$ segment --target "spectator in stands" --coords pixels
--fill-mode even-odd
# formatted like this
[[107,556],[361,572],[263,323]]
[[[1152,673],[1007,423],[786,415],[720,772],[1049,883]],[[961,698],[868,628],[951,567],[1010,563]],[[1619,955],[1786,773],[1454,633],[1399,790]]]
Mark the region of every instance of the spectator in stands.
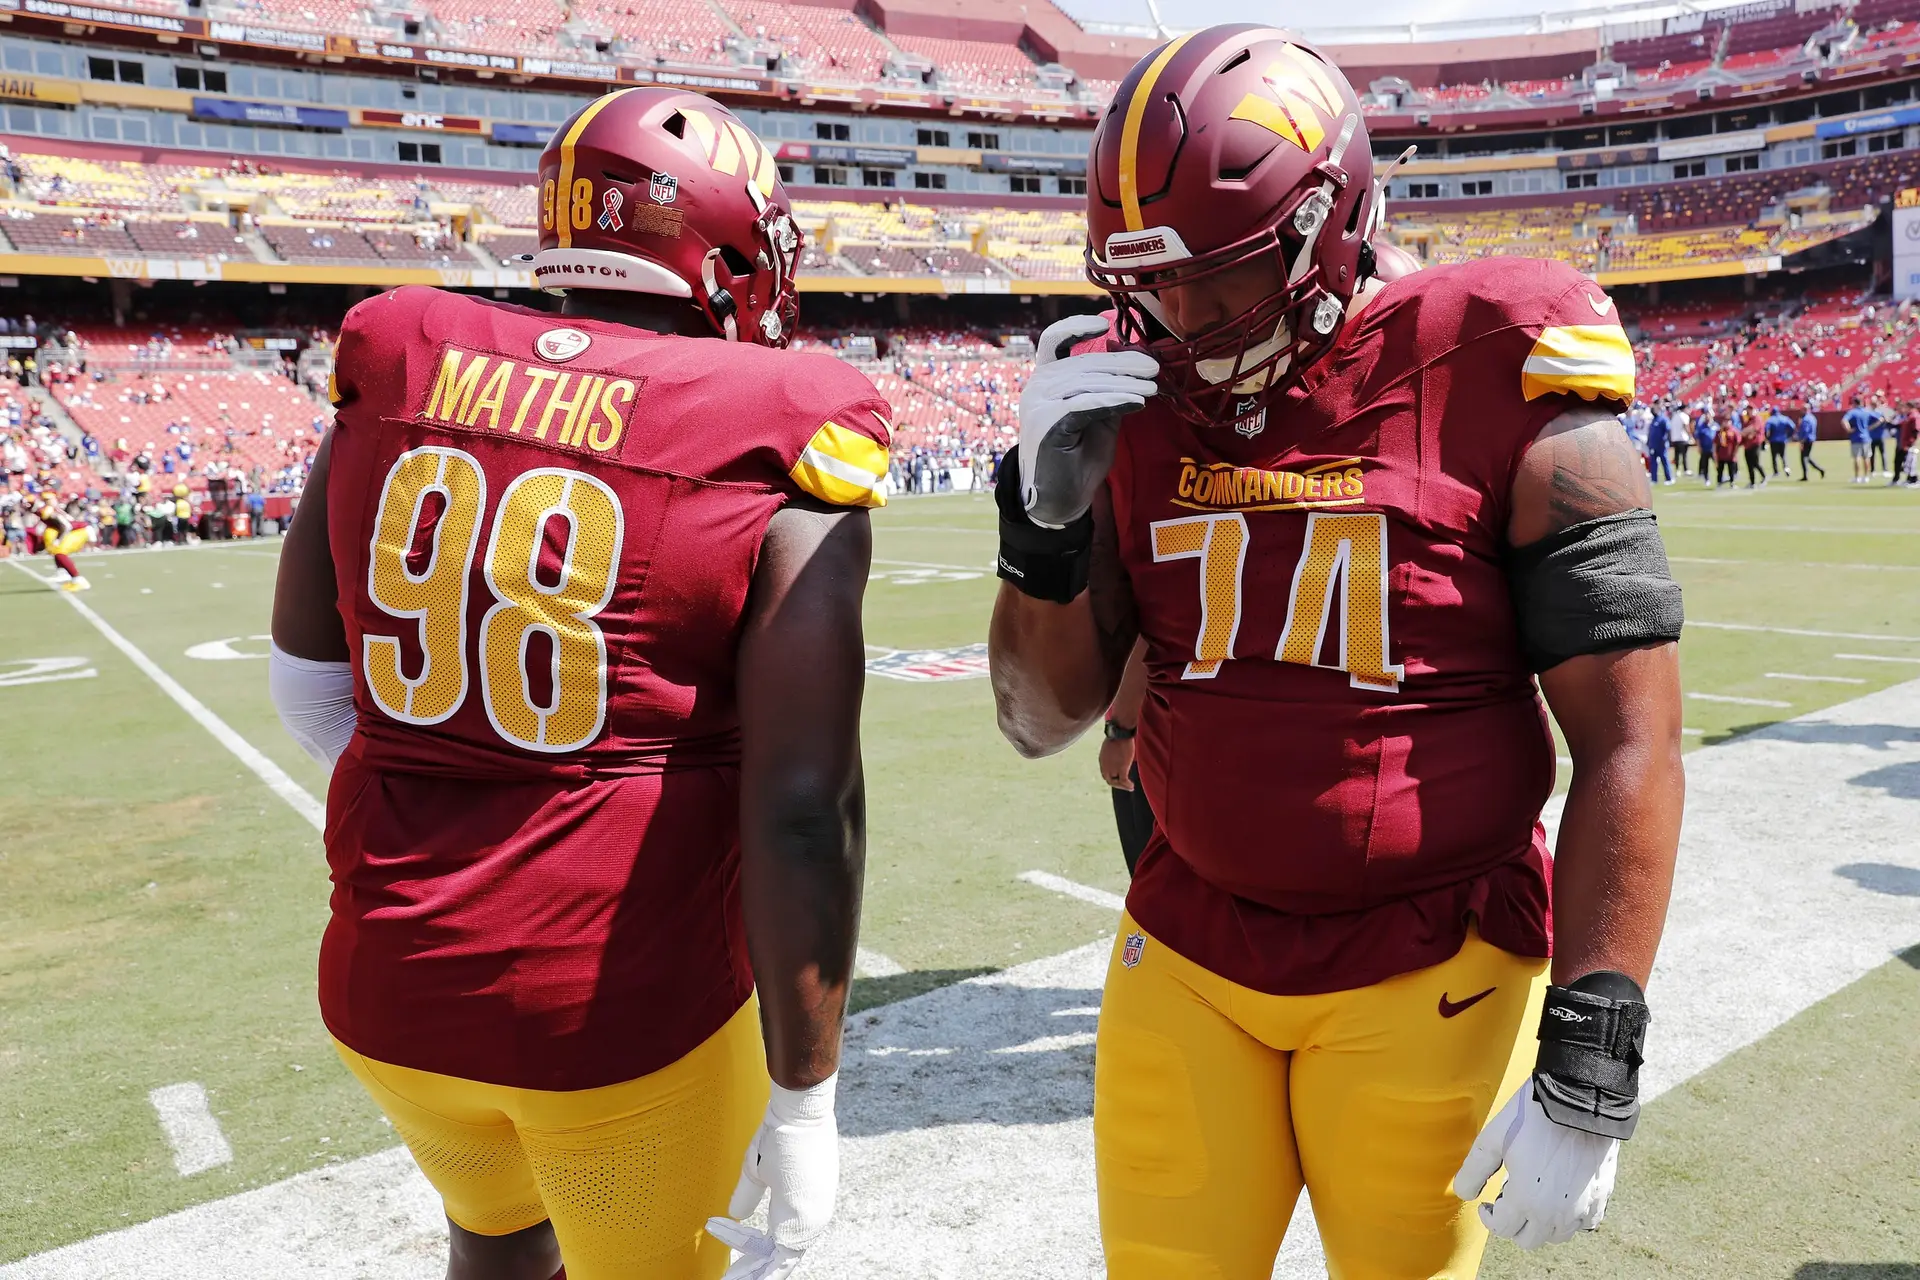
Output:
[[1684,402],[1674,399],[1671,403],[1669,418],[1669,437],[1672,454],[1671,471],[1683,475],[1689,472],[1689,452],[1693,442],[1692,421]]
[[1813,449],[1818,437],[1818,422],[1813,406],[1810,402],[1805,408],[1795,433],[1800,447],[1801,481],[1809,481],[1808,468],[1819,472],[1824,480],[1826,472],[1812,457]]
[[1787,445],[1794,429],[1794,424],[1781,407],[1776,406],[1765,421],[1765,430],[1769,453],[1770,476],[1778,476],[1788,471],[1787,456]]
[[1851,406],[1842,417],[1849,434],[1849,441],[1854,473],[1851,484],[1868,484],[1871,467],[1871,432],[1875,418],[1871,411],[1862,406],[1860,397],[1856,394],[1852,398]]
[[1757,410],[1743,409],[1739,438],[1747,470],[1747,487],[1752,488],[1766,483],[1767,478],[1761,463],[1763,445],[1766,439],[1766,429],[1761,414]]
[[1713,436],[1713,455],[1715,462],[1715,488],[1725,485],[1731,486],[1738,481],[1738,458],[1740,446],[1740,432],[1734,425],[1731,411],[1723,407]]
[[1656,404],[1649,411],[1645,443],[1646,459],[1652,482],[1660,483],[1661,471],[1665,471],[1665,484],[1673,485],[1674,478],[1668,455],[1670,420],[1663,404]]

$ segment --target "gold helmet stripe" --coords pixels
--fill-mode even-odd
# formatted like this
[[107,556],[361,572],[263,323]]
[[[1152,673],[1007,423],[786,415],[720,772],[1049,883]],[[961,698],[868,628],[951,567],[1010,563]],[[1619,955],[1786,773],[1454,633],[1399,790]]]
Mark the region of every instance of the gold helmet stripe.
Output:
[[1147,67],[1130,98],[1122,128],[1118,166],[1118,179],[1124,220],[1128,230],[1143,230],[1144,224],[1140,209],[1137,169],[1137,151],[1142,121],[1156,82],[1166,65],[1196,32],[1188,32],[1164,46]]
[[574,120],[562,139],[560,147],[560,164],[555,195],[556,214],[554,220],[560,248],[571,247],[572,239],[571,219],[566,212],[574,176],[576,144],[586,128],[597,115],[616,99],[635,90],[629,87],[603,96],[588,105]]

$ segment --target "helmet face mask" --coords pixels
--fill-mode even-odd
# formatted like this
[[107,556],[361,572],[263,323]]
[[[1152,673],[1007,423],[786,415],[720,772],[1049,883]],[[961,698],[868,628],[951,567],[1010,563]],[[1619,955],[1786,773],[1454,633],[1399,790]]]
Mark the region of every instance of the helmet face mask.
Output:
[[[1239,24],[1194,32],[1149,55],[1124,81],[1095,137],[1089,189],[1088,278],[1112,295],[1119,342],[1147,350],[1162,363],[1161,392],[1181,417],[1202,425],[1251,413],[1248,396],[1263,402],[1290,387],[1338,338],[1348,301],[1363,281],[1365,240],[1375,207],[1370,148],[1357,98],[1341,74],[1308,45],[1271,28]],[[1279,290],[1194,334],[1176,335],[1166,323],[1161,292],[1211,281],[1264,260],[1277,266]]]
[[795,282],[803,240],[778,176],[772,153],[725,107],[692,92],[648,86],[617,91],[592,102],[556,131],[540,160],[540,237],[532,268],[536,286],[551,291],[590,289],[648,294],[687,301],[720,337],[778,347],[790,341],[799,320]]

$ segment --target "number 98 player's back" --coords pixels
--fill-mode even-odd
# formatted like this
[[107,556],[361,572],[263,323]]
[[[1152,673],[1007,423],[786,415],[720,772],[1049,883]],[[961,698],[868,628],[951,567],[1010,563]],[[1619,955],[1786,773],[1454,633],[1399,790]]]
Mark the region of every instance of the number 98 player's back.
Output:
[[[782,351],[795,326],[799,238],[769,150],[722,107],[694,94],[645,87],[600,97],[560,129],[542,157],[537,285],[568,294],[561,316],[423,288],[403,288],[362,302],[343,324],[332,395],[338,410],[283,557],[274,624],[275,702],[302,745],[335,763],[325,840],[335,889],[320,961],[320,1007],[344,1059],[393,1121],[447,1204],[455,1280],[550,1276],[564,1262],[573,1280],[635,1275],[712,1280],[742,1251],[731,1277],[784,1276],[830,1215],[838,1170],[833,1112],[840,1021],[857,928],[864,817],[856,730],[864,659],[859,613],[888,443],[887,405],[865,377],[834,358]],[[747,1217],[771,1181],[775,1208],[766,1234],[727,1220]]]

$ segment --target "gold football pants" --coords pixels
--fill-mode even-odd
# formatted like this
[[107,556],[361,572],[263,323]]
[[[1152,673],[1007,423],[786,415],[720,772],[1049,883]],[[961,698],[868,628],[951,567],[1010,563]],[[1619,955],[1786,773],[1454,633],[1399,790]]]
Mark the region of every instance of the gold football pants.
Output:
[[[1477,1272],[1486,1234],[1473,1207],[1454,1198],[1451,1179],[1487,1118],[1530,1072],[1548,962],[1506,953],[1470,933],[1460,952],[1444,963],[1359,989],[1311,996],[1273,996],[1233,983],[1183,958],[1123,917],[1107,980],[1097,1045],[1094,1123],[1101,1224],[1110,1280],[1267,1280],[1297,1197],[1308,1189],[1333,1280],[1470,1280]],[[1131,966],[1128,935],[1145,939]]]
[[392,1122],[457,1225],[480,1235],[504,1235],[551,1220],[570,1280],[714,1280],[728,1267],[729,1249],[703,1232],[707,1217],[726,1213],[745,1151],[763,1115],[769,1092],[756,1001],[749,1000],[720,1031],[668,1067],[628,1082],[580,1091],[543,1091],[488,1084],[376,1062],[334,1042],[343,1060]]

